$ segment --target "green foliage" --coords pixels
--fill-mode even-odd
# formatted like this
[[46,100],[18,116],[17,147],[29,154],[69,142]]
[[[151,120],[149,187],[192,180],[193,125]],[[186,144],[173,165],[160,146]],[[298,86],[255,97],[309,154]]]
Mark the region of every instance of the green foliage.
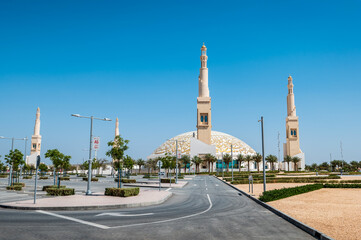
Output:
[[112,141],[108,142],[108,146],[112,148],[105,154],[113,159],[113,166],[115,169],[119,169],[122,168],[122,163],[124,155],[124,152],[129,148],[127,144],[129,143],[129,140],[125,140],[121,137],[120,136],[116,136],[114,140],[115,141]]
[[165,179],[161,179],[161,183],[171,183],[169,182],[174,183],[175,183],[175,179],[163,178]]
[[106,178],[106,176],[100,175],[95,175],[95,177],[100,178]]
[[252,157],[253,161],[257,163],[257,171],[260,172],[260,164],[262,161],[262,155],[258,153],[255,153],[257,154]]
[[106,188],[105,191],[105,195],[109,196],[126,197],[133,196],[137,196],[139,193],[139,188],[137,187],[135,188]]
[[48,195],[57,196],[63,196],[74,195],[75,193],[75,192],[74,188],[46,188],[46,190],[44,191],[46,191]]
[[5,175],[0,175],[0,178],[7,178],[9,176],[7,175],[3,174]]
[[32,176],[23,176],[23,179],[32,179]]
[[[56,185],[45,185],[47,186],[43,186],[42,191],[46,191],[46,189],[51,188],[58,188],[58,186]],[[60,188],[65,188],[66,186],[61,185]]]
[[[325,180],[330,179],[340,179],[340,177],[338,176],[327,176],[325,177],[282,177],[276,178],[278,177],[272,178],[266,178],[266,182],[269,183],[319,183],[328,182]],[[235,184],[248,184],[248,177],[247,179],[243,179],[235,180],[230,183]],[[256,177],[254,176],[253,184],[259,183],[263,183],[263,178]]]
[[88,176],[85,174],[78,174],[77,177],[82,177],[83,178]]
[[62,181],[69,181],[70,179],[70,177],[60,177],[58,178]]
[[[126,179],[122,178],[121,181],[123,183],[136,183],[136,179]],[[117,182],[118,182],[118,179],[115,178],[114,181]]]
[[145,165],[145,161],[142,159],[138,159],[136,162],[136,163],[139,167],[139,174],[141,170],[141,167]]
[[48,166],[46,164],[42,163],[39,165],[39,170],[40,168],[41,172],[47,172],[48,170]]
[[196,172],[199,173],[199,166],[203,161],[200,157],[196,156],[194,156],[191,160],[191,162],[195,164],[196,166]]
[[[91,180],[92,181],[98,181],[98,178],[96,178],[92,177]],[[83,181],[88,181],[88,177],[83,177]]]
[[275,164],[278,160],[276,156],[274,155],[268,155],[265,159],[269,164],[270,162],[271,168],[271,170],[274,170],[274,162]]
[[14,185],[10,186],[7,186],[6,189],[9,190],[21,191],[22,190],[22,186],[20,185]]
[[24,155],[17,149],[13,150],[10,150],[9,154],[5,156],[6,163],[13,166],[13,170],[17,170],[19,167],[19,165],[25,164],[25,161],[23,159]]
[[324,188],[361,188],[361,184],[324,184]]
[[260,201],[266,202],[273,201],[281,199],[300,194],[305,193],[323,188],[323,184],[312,184],[310,185],[300,186],[291,188],[287,188],[272,190],[264,192],[259,198]]
[[124,158],[123,163],[124,167],[128,169],[132,169],[135,163],[135,162],[130,156],[126,155]]
[[25,187],[25,183],[13,183],[12,185],[16,186],[20,186]]
[[45,180],[49,178],[46,176],[40,176],[39,179],[41,180]]
[[57,149],[50,149],[52,150],[48,150],[45,154],[45,158],[49,158],[52,162],[57,171],[58,170],[61,168],[64,170],[68,169],[70,166],[70,162],[71,156],[65,155],[62,153]]

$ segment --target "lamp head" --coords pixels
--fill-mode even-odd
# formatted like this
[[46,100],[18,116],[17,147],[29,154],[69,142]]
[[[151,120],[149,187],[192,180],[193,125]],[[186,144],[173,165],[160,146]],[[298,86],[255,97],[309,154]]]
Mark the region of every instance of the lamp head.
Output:
[[80,114],[71,114],[71,116],[78,117],[80,117]]

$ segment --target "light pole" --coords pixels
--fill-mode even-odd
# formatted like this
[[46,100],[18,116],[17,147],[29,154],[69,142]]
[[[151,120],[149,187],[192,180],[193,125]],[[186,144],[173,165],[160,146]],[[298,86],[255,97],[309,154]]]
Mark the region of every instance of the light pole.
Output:
[[233,146],[231,143],[231,154],[232,168],[232,183],[233,181],[233,167],[234,169],[233,162]]
[[170,141],[176,142],[176,180],[175,182],[177,185],[178,181],[178,142],[186,142],[182,140],[167,140]]
[[258,122],[261,122],[261,126],[262,142],[262,152],[263,168],[263,181],[264,193],[266,190],[266,180],[265,165],[264,148],[264,137],[263,120],[263,116],[261,116],[261,120],[258,120]]
[[93,116],[82,116],[78,114],[71,114],[71,116],[81,118],[87,118],[91,120],[90,127],[90,139],[89,156],[89,160],[88,175],[88,179],[86,195],[90,195],[92,194],[90,189],[92,170],[91,161],[92,163],[92,144],[93,132],[92,134],[93,128],[93,120],[111,121],[111,119],[107,118],[97,118]]
[[[10,138],[2,136],[0,136],[0,139],[11,139],[12,141],[12,145],[11,149],[13,152],[14,148],[14,141],[17,140],[24,140],[26,141],[25,146],[25,156],[26,154],[26,149],[27,137],[23,138],[13,138],[15,137]],[[10,165],[9,178],[8,185],[11,186],[12,184],[12,175],[13,167],[13,163],[12,161]]]

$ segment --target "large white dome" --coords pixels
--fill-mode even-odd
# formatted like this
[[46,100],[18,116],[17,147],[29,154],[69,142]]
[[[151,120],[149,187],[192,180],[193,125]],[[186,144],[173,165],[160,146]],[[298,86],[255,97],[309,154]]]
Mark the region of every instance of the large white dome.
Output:
[[[235,157],[240,154],[247,155],[254,155],[256,152],[248,145],[241,140],[235,137],[228,134],[216,131],[211,131],[211,145],[216,145],[216,152],[217,158],[221,158],[222,154],[228,153],[229,155],[231,152],[231,145],[233,145],[233,156]],[[182,155],[185,154],[190,155],[190,140],[193,136],[197,137],[197,131],[194,132],[187,132],[174,137],[170,139],[165,142],[154,151],[148,158],[156,158],[154,157],[162,156],[167,153],[175,154],[176,144],[174,140],[178,140],[178,151],[180,151]]]

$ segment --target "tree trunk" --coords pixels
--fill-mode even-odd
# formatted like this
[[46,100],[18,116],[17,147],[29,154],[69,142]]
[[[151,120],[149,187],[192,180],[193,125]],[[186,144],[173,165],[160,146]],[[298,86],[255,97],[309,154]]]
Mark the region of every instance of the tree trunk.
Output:
[[289,161],[288,164],[288,171],[290,171],[289,165]]

